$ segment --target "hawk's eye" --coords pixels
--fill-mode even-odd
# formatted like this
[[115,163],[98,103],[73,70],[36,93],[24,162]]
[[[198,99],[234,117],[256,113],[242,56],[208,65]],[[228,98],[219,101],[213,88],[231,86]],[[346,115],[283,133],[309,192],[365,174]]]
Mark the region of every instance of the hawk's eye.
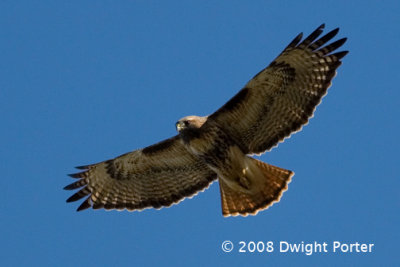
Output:
[[187,121],[184,121],[184,125],[187,126],[189,125],[189,121],[185,120]]

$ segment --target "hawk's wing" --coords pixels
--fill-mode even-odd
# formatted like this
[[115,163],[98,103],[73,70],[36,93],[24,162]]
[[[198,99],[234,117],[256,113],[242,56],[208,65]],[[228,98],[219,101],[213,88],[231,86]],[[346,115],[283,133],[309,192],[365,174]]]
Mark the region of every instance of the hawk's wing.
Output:
[[122,155],[114,159],[91,165],[78,167],[77,168],[86,170],[69,176],[80,179],[65,187],[66,191],[84,187],[69,198],[66,202],[76,201],[86,196],[86,200],[79,206],[78,211],[89,208],[121,209],[136,210],[150,207],[159,208],[177,203],[186,197],[191,196],[208,187],[210,183],[216,179],[216,174],[203,163],[189,153],[180,141],[178,136],[171,138],[151,146]]
[[261,153],[272,148],[282,141],[292,133],[301,129],[302,125],[306,124],[329,87],[338,67],[341,63],[340,59],[344,57],[348,51],[332,53],[345,42],[346,38],[341,39],[323,47],[329,41],[337,34],[338,29],[333,30],[317,40],[318,36],[323,32],[324,23],[300,43],[303,34],[298,35],[270,65],[255,76],[241,91],[222,107],[208,118],[217,121],[246,153]]

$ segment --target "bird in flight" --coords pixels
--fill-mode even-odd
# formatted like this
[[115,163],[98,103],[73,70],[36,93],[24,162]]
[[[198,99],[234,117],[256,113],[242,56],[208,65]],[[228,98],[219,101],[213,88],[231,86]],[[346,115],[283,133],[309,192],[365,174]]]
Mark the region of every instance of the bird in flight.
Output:
[[329,88],[343,57],[349,51],[335,51],[345,43],[346,37],[327,44],[335,37],[339,30],[335,29],[320,37],[324,28],[323,24],[302,41],[302,33],[296,36],[276,59],[256,75],[232,98],[214,113],[206,117],[192,116],[185,117],[176,122],[177,135],[153,145],[99,163],[77,167],[83,171],[69,175],[79,180],[63,188],[67,190],[81,189],[66,200],[70,202],[86,198],[77,210],[80,211],[91,207],[95,209],[140,210],[148,208],[160,208],[170,206],[207,188],[214,181],[218,179],[221,197],[222,216],[253,215],[279,201],[292,178],[294,172],[254,159],[251,155],[260,154],[276,146],[291,134],[300,130],[313,115],[315,109]]

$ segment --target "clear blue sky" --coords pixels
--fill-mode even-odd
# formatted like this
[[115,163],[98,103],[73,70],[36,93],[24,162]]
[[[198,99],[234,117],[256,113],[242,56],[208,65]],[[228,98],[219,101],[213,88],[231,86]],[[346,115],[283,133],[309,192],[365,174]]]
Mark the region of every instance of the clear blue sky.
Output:
[[[150,266],[155,265],[185,266],[292,265],[384,265],[389,266],[398,263],[400,211],[399,148],[398,144],[400,91],[399,87],[400,1],[235,1],[137,1],[1,1],[0,6],[0,183],[2,190],[0,197],[0,265],[5,266],[31,265],[38,263],[55,266],[90,265]],[[71,193],[61,189],[73,180],[65,174],[74,172],[74,166],[102,161],[175,135],[174,123],[186,114],[206,115],[213,112],[237,92],[250,78],[274,59],[295,35],[302,31],[307,34],[324,22],[328,30],[341,27],[338,37],[349,37],[343,49],[349,50],[330,89],[309,125],[269,153],[262,155],[261,160],[295,171],[293,180],[280,203],[254,217],[240,218],[222,218],[218,184],[214,183],[208,190],[171,208],[138,212],[94,211],[74,212],[79,203],[64,203]],[[373,253],[330,253],[307,256],[301,253],[238,253],[238,243],[242,241],[273,241],[276,247],[281,240],[293,243],[320,242],[375,243]],[[231,253],[223,253],[220,243],[230,239],[236,247]]]

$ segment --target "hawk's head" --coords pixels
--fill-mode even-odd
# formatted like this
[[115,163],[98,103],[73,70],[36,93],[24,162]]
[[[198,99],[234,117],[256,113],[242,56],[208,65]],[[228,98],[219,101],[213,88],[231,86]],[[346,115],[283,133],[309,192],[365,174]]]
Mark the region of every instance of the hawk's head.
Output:
[[207,120],[207,116],[203,117],[195,116],[186,116],[178,121],[176,124],[176,128],[178,132],[181,132],[185,130],[192,129],[197,129],[201,127],[206,121]]

